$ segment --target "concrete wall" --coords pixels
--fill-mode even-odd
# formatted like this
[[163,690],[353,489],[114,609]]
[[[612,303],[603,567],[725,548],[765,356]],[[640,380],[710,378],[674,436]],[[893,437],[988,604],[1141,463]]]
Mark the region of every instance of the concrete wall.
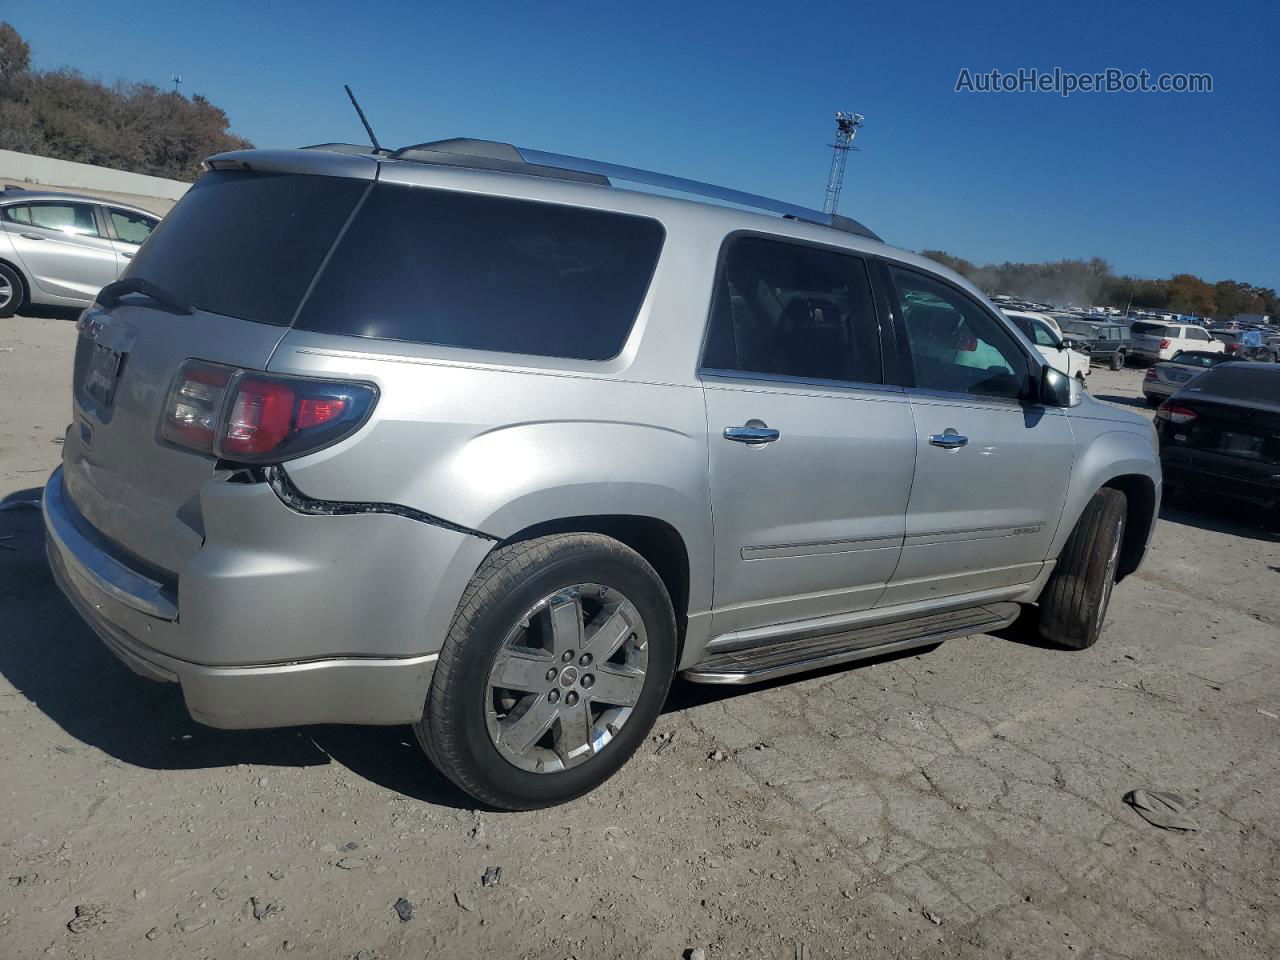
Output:
[[35,184],[90,193],[103,191],[142,198],[154,198],[167,201],[166,209],[189,189],[190,183],[4,150],[0,150],[0,180],[22,185]]

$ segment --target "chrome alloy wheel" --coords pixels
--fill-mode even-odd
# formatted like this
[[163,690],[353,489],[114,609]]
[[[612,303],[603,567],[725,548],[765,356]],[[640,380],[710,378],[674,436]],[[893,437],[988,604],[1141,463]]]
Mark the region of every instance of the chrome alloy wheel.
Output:
[[13,284],[2,274],[0,274],[0,309],[7,308],[18,294]]
[[1113,531],[1113,545],[1108,558],[1104,573],[1103,592],[1096,617],[1095,630],[1099,632],[1108,609],[1110,599],[1115,582],[1115,576],[1122,544],[1124,525],[1123,515],[1117,522]]
[[486,720],[490,738],[503,757],[518,768],[535,773],[557,773],[586,761],[606,747],[629,719],[643,689],[648,662],[647,639],[643,621],[635,605],[616,589],[586,582],[559,590],[536,603],[506,636],[495,657],[486,686]]

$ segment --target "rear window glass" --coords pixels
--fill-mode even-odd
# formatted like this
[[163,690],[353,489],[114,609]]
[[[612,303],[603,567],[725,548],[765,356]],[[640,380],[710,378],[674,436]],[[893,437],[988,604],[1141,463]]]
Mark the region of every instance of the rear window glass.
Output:
[[660,223],[648,218],[545,203],[381,183],[376,186],[330,258],[295,326],[317,332],[504,352],[592,360],[607,360],[620,352],[646,294],[665,234]]
[[1236,362],[1217,365],[1197,379],[1195,384],[1201,394],[1239,400],[1258,401],[1280,405],[1280,368],[1270,364],[1257,365],[1247,362]]
[[1164,336],[1168,335],[1168,329],[1165,324],[1148,322],[1135,322],[1131,327],[1131,332],[1136,334],[1145,335],[1157,335]]
[[287,326],[322,260],[368,184],[365,180],[304,175],[214,171],[205,173],[159,225],[133,259],[124,277],[144,278],[196,308],[232,317]]

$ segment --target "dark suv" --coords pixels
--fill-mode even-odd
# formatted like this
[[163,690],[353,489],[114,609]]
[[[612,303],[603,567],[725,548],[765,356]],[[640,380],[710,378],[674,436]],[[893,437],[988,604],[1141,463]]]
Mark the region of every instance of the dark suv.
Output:
[[1106,364],[1111,370],[1120,370],[1125,366],[1130,348],[1130,334],[1129,327],[1121,322],[1096,323],[1087,321],[1069,321],[1061,324],[1064,336],[1068,336],[1080,343],[1088,346],[1091,360],[1093,364]]

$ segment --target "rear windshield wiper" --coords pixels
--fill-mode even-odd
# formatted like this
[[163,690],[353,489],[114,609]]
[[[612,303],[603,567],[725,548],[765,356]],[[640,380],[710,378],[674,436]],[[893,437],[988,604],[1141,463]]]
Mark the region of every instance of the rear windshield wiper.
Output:
[[140,294],[153,301],[164,310],[181,315],[188,315],[192,313],[192,308],[180,298],[149,281],[142,278],[135,277],[118,280],[103,287],[96,298],[97,303],[108,308],[118,305],[123,296],[132,293]]

